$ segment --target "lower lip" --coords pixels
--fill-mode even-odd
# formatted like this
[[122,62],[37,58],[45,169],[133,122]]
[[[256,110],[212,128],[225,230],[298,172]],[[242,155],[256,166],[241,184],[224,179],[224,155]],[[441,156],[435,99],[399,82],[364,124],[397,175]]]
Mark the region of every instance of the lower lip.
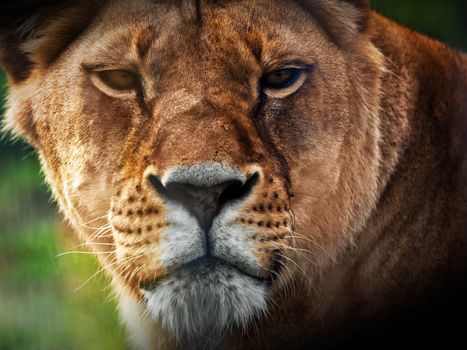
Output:
[[[202,274],[219,267],[223,267],[232,269],[243,275],[247,276],[257,281],[266,283],[270,280],[249,274],[240,269],[236,266],[229,263],[223,260],[213,257],[203,257],[192,261],[176,269],[169,272],[171,274],[175,273],[181,270],[191,270],[195,274],[197,273]],[[156,289],[160,282],[168,276],[168,274],[157,279],[149,281],[145,281],[140,284],[140,287],[142,290],[149,291]]]

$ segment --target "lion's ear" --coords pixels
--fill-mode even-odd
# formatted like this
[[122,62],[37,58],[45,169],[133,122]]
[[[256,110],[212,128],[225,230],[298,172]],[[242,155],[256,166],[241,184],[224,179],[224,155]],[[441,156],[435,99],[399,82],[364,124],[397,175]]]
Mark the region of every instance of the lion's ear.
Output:
[[87,26],[93,18],[101,1],[83,0],[70,1],[64,0],[22,0],[10,1],[6,0],[0,3],[0,64],[7,73],[11,81],[18,82],[27,79],[33,69],[45,67],[55,60],[63,51]]
[[359,33],[365,30],[370,13],[370,6],[367,0],[298,0],[301,5],[311,12],[318,22],[328,34],[338,45],[343,46],[347,45]]

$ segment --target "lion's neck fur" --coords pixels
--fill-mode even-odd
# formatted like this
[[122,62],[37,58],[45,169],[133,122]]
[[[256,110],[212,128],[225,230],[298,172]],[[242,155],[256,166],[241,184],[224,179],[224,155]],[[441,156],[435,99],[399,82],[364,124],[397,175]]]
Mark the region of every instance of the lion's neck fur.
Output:
[[[467,104],[464,96],[467,86],[466,56],[451,49],[440,43],[401,27],[381,16],[375,14],[370,29],[373,43],[384,54],[389,73],[383,79],[382,112],[380,116],[382,133],[381,148],[383,172],[387,177],[382,180],[380,199],[374,214],[362,236],[366,242],[368,236],[376,237],[376,245],[370,249],[383,251],[391,255],[394,265],[403,263],[395,257],[402,259],[404,252],[397,253],[384,246],[390,242],[403,240],[406,253],[414,249],[420,252],[418,263],[406,262],[407,266],[419,266],[421,271],[435,265],[439,266],[439,262],[429,261],[429,250],[435,249],[445,255],[447,261],[462,253],[462,246],[457,253],[447,246],[447,242],[454,237],[465,244],[465,219],[466,179],[465,154],[467,149],[465,116]],[[387,267],[389,260],[381,259]],[[411,259],[417,259],[412,253]]]
[[[459,281],[455,276],[466,276],[465,265],[467,214],[467,163],[465,156],[467,149],[466,97],[467,85],[466,56],[435,41],[404,28],[374,12],[368,30],[372,42],[385,57],[386,71],[382,84],[380,123],[381,127],[381,166],[380,195],[376,208],[362,231],[354,249],[350,249],[335,266],[331,267],[321,286],[317,286],[315,303],[328,303],[321,318],[330,325],[355,324],[359,321],[383,319],[401,316],[411,319],[421,317],[417,314],[421,310],[427,314],[462,304],[462,295],[467,289],[464,281]],[[435,306],[428,306],[433,299],[440,303]]]

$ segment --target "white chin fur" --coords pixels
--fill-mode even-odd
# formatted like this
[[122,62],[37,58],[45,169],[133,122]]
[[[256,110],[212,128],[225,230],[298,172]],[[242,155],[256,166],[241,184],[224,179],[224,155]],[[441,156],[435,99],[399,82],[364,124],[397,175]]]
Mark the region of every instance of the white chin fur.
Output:
[[216,264],[212,266],[202,266],[180,270],[161,281],[153,291],[142,291],[147,304],[148,313],[179,341],[183,342],[197,341],[197,339],[209,339],[214,340],[233,327],[245,328],[250,320],[256,315],[263,315],[267,309],[265,283],[243,274],[234,268],[221,264]]

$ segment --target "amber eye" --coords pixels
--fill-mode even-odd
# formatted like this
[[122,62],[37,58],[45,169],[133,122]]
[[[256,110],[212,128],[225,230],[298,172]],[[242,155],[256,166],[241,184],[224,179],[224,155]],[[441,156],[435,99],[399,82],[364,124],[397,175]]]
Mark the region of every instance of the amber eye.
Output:
[[109,87],[115,90],[133,90],[137,88],[139,84],[139,80],[135,73],[125,70],[105,70],[97,73],[101,81]]
[[295,68],[284,68],[286,69],[281,69],[271,72],[267,74],[262,78],[261,83],[262,87],[266,89],[285,89],[291,86],[298,81],[303,72],[301,69]]

